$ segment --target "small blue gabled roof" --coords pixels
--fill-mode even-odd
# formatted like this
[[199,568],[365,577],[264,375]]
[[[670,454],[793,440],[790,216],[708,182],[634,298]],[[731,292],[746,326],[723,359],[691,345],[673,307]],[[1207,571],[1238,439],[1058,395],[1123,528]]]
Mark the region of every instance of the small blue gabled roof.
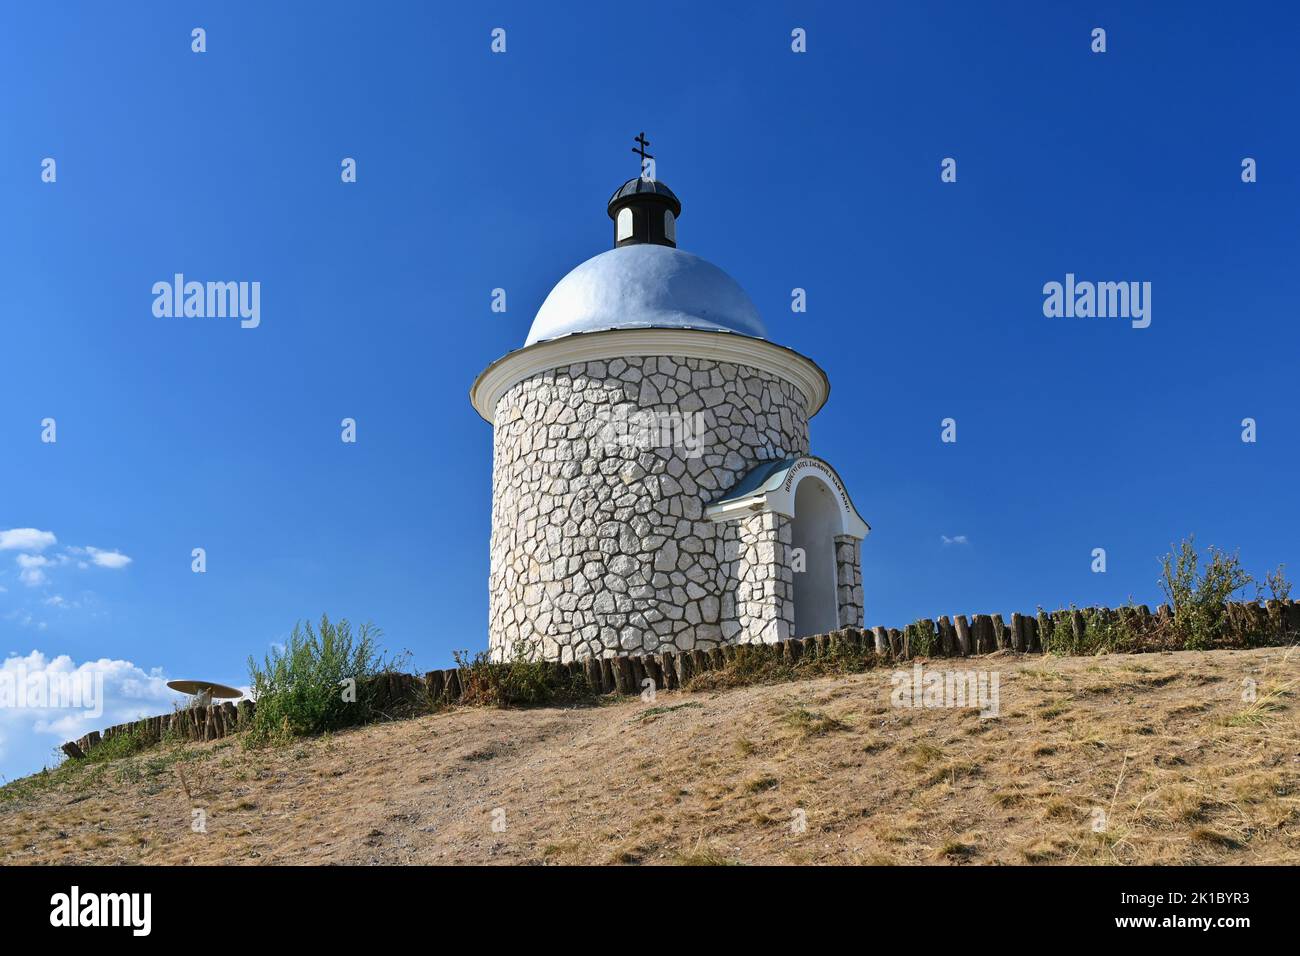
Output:
[[706,508],[706,515],[714,521],[734,520],[756,511],[771,511],[791,518],[795,517],[795,490],[804,477],[815,476],[832,491],[840,518],[840,532],[859,540],[871,531],[853,504],[843,482],[829,463],[815,456],[805,455],[792,458],[761,463],[755,466],[734,486]]
[[713,504],[721,504],[747,498],[759,493],[770,491],[780,486],[789,470],[798,460],[797,457],[781,460],[777,460],[761,464],[750,471],[734,486]]

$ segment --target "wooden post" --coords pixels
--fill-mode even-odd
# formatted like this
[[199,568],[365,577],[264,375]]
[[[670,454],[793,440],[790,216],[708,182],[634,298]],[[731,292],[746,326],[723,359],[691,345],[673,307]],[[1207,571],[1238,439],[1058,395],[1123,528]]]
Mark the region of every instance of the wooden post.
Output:
[[662,651],[659,656],[663,682],[663,688],[671,690],[680,690],[682,686],[680,677],[682,668],[679,658],[683,655],[681,651]]
[[954,620],[955,633],[958,653],[962,656],[966,656],[972,653],[973,646],[971,640],[971,632],[967,617],[963,615],[957,615]]
[[617,689],[617,684],[614,666],[611,658],[603,657],[599,659],[599,664],[601,671],[601,683],[603,693],[614,693]]
[[950,616],[944,615],[937,620],[938,628],[940,651],[944,656],[954,656],[957,652],[956,635]]
[[993,615],[983,615],[983,631],[981,643],[986,653],[994,653],[998,648],[998,634],[1000,630],[1000,617],[995,620]]
[[640,693],[644,686],[644,682],[647,676],[644,664],[640,656],[633,656],[628,659],[631,669],[631,677],[633,688],[633,693]]
[[603,687],[600,663],[596,657],[587,657],[582,660],[583,669],[588,687],[592,693],[598,695],[603,693]]
[[851,654],[856,655],[860,655],[863,650],[862,632],[859,628],[850,626],[842,629],[839,633],[844,647]]
[[652,655],[648,655],[643,658],[643,665],[645,676],[651,680],[656,691],[665,689],[661,668],[658,659]]
[[445,686],[443,672],[435,670],[426,673],[425,678],[425,692],[430,702],[435,706],[441,702]]
[[1052,635],[1052,618],[1048,612],[1040,609],[1037,613],[1037,637],[1039,644],[1039,650],[1045,653],[1047,651]]
[[631,694],[633,685],[631,665],[627,657],[619,656],[611,660],[612,675],[616,692],[622,695]]
[[1075,649],[1076,653],[1083,647],[1086,637],[1086,623],[1082,611],[1076,608],[1070,612],[1070,621],[1075,644]]
[[923,640],[929,645],[928,655],[932,657],[942,655],[942,649],[935,622],[931,619],[920,619],[917,623]]
[[1001,614],[993,614],[991,617],[994,646],[996,650],[1008,649],[1010,647],[1009,630],[1006,626]]
[[660,656],[660,668],[663,681],[663,689],[675,689],[679,687],[676,662],[676,653],[669,651],[661,651]]
[[1026,649],[1025,622],[1024,616],[1018,612],[1013,612],[1011,624],[1011,649],[1019,653],[1023,653]]
[[85,759],[86,755],[76,743],[72,742],[62,744],[61,750],[71,759],[80,760]]
[[675,664],[679,688],[684,689],[689,681],[694,675],[692,655],[689,651],[681,651],[676,656]]
[[1240,643],[1244,646],[1250,646],[1253,639],[1263,638],[1267,639],[1275,634],[1267,608],[1254,602],[1247,606],[1251,625],[1249,629],[1252,633],[1243,635]]

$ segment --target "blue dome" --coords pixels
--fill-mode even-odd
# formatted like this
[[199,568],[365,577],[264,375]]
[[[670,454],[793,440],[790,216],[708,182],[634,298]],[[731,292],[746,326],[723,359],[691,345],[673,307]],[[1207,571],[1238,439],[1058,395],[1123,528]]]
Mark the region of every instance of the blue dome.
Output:
[[607,250],[576,267],[554,287],[535,316],[525,345],[579,333],[616,329],[665,328],[731,332],[762,339],[768,334],[756,308],[741,287],[725,272],[703,259],[673,247],[644,242]]

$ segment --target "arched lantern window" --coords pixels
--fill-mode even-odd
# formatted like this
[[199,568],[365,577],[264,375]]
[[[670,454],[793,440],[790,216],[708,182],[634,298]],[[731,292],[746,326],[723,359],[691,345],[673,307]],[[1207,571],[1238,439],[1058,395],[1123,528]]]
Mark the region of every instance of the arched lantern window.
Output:
[[622,241],[633,237],[634,230],[633,221],[633,213],[631,208],[625,207],[617,213],[616,230],[616,241]]

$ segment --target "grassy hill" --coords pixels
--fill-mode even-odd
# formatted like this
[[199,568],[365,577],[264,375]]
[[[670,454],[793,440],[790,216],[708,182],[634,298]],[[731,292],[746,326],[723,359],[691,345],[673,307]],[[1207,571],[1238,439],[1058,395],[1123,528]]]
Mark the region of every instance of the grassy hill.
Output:
[[[622,697],[590,708],[510,710],[463,708],[274,747],[247,750],[237,737],[204,744],[168,744],[116,761],[69,764],[0,789],[0,856],[8,863],[975,863],[1300,863],[1300,724],[1294,698],[1300,651],[1264,648],[1071,658],[1006,653],[930,662],[933,667],[1000,671],[1001,716],[982,720],[975,710],[897,708],[890,705],[890,669],[771,685],[702,692],[661,692],[654,703]],[[191,830],[195,808],[206,812],[206,833]],[[1255,682],[1256,701],[1242,700],[1246,680]]]

